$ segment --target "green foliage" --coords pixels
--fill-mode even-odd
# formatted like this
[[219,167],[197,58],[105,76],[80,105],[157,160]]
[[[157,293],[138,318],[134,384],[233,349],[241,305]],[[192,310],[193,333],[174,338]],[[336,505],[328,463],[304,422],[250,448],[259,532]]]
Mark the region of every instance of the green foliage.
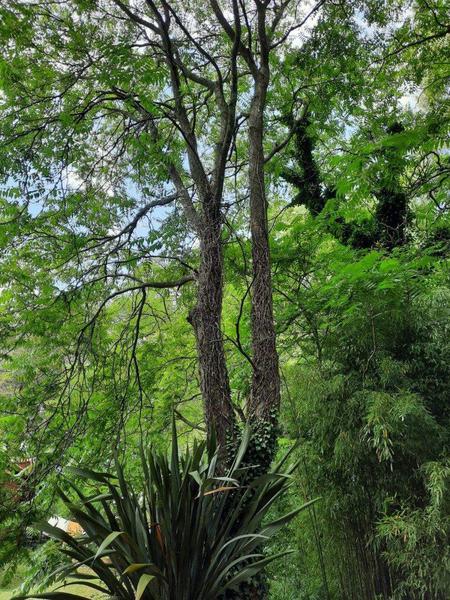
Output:
[[[84,479],[95,488],[88,494],[81,492],[72,481],[69,486],[78,499],[74,501],[60,490],[60,495],[71,515],[82,527],[85,533],[76,539],[59,529],[44,523],[41,530],[60,543],[60,551],[72,560],[71,564],[59,566],[50,577],[63,580],[70,575],[75,576],[74,584],[81,583],[93,589],[123,597],[130,595],[140,598],[170,598],[198,600],[223,596],[251,579],[273,560],[285,555],[286,551],[266,557],[261,551],[261,545],[305,507],[298,508],[268,523],[265,519],[268,511],[291,485],[291,475],[297,464],[284,468],[289,452],[266,474],[256,477],[249,477],[247,468],[241,465],[250,441],[250,430],[245,430],[231,468],[222,476],[218,471],[218,453],[214,445],[194,442],[193,447],[179,457],[176,431],[174,427],[170,457],[150,451],[142,460],[142,489],[138,494],[125,480],[122,468],[116,464],[117,476],[76,468],[71,469],[73,476]],[[87,564],[96,576],[79,575],[79,568]],[[31,597],[53,598],[52,592]],[[93,582],[95,576],[103,583],[103,587]]]
[[27,568],[19,587],[21,593],[28,593],[32,590],[35,592],[42,592],[49,585],[55,582],[55,578],[52,577],[52,573],[60,567],[64,561],[69,565],[70,559],[62,555],[56,542],[51,540],[39,544],[36,549],[27,551],[26,561],[22,559],[22,564],[26,564]]
[[[423,598],[428,594],[433,598],[446,597],[450,583],[450,552],[449,548],[450,528],[450,468],[449,461],[445,459],[439,461],[424,463],[420,469],[426,494],[426,502],[424,506],[413,506],[406,504],[396,507],[381,519],[377,527],[377,535],[383,549],[385,558],[395,571],[404,574],[404,578],[395,590],[394,598],[404,599],[409,598]],[[399,504],[393,499],[393,505]]]
[[[447,467],[449,420],[448,404],[449,384],[447,362],[449,351],[448,315],[449,311],[448,276],[446,265],[430,253],[419,253],[412,247],[389,254],[373,251],[363,254],[327,241],[315,245],[311,239],[302,249],[314,251],[315,276],[296,296],[296,306],[285,307],[287,320],[293,312],[296,325],[282,335],[287,358],[283,369],[289,393],[284,405],[283,421],[290,435],[300,439],[299,493],[319,495],[324,499],[315,510],[317,518],[308,520],[304,514],[298,541],[300,547],[307,549],[298,566],[306,586],[305,597],[314,597],[322,588],[320,558],[321,553],[330,582],[329,597],[422,598],[425,593],[436,599],[443,598],[448,567],[447,545],[449,533]],[[429,477],[433,474],[438,501],[434,500]],[[299,341],[296,330],[306,332]]]
[[[289,492],[269,517],[320,494],[324,501],[302,513],[268,548],[275,554],[293,542],[300,549],[281,570],[275,561],[270,568],[271,595],[278,600],[325,600],[389,598],[443,598],[447,584],[449,411],[448,407],[449,219],[448,6],[443,0],[324,2],[304,29],[294,30],[282,46],[283,19],[275,26],[264,128],[265,164],[273,271],[274,306],[283,379],[281,439],[299,440],[300,469]],[[169,69],[143,31],[124,16],[117,4],[104,0],[65,0],[43,3],[11,0],[0,5],[0,263],[0,563],[7,563],[10,577],[27,549],[29,519],[70,510],[53,496],[57,483],[71,496],[59,474],[67,464],[89,464],[93,472],[107,471],[117,445],[127,482],[140,489],[139,445],[167,450],[172,412],[177,415],[180,444],[203,438],[205,426],[199,387],[193,330],[185,319],[195,302],[195,285],[168,290],[144,288],[148,282],[176,279],[199,271],[199,247],[178,201],[144,212],[148,202],[168,193],[168,164],[176,165],[196,208],[201,209],[189,172],[185,140],[174,125]],[[238,107],[233,152],[228,156],[221,215],[224,226],[224,342],[234,406],[243,423],[251,386],[251,246],[249,238],[247,185],[249,68],[238,60]],[[194,48],[171,18],[179,58],[190,68],[182,74],[181,93],[208,174],[222,117],[213,92],[191,79],[192,73],[214,79],[216,71],[200,52],[211,51],[222,74],[226,93],[232,77],[226,61],[230,47],[205,2],[172,2],[201,44]],[[280,432],[269,418],[256,426],[247,457],[262,472],[261,455],[271,455]],[[29,497],[14,497],[4,485],[16,458],[34,457],[35,469],[23,487]],[[292,2],[288,6],[287,24],[298,22],[308,3]],[[150,2],[123,2],[148,18]],[[92,540],[91,557],[109,534],[104,531]],[[80,480],[82,497],[90,497],[92,482]],[[207,495],[204,500],[234,497],[235,491]],[[36,577],[47,550],[36,552]],[[250,40],[243,21],[242,36],[258,48],[257,34]],[[198,492],[195,481],[185,475],[192,496]],[[123,548],[122,535],[111,540],[111,548]],[[152,135],[152,123],[159,127],[159,140]],[[282,5],[268,2],[269,13]]]

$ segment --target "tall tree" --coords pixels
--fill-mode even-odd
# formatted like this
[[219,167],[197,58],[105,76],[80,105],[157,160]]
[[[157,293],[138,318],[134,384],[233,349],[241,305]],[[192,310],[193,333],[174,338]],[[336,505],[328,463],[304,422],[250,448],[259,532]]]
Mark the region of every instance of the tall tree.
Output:
[[[387,4],[351,2],[344,6],[321,0],[313,4],[290,0],[283,2],[256,0],[200,3],[169,0],[62,0],[58,2],[13,1],[1,8],[3,53],[1,65],[1,169],[4,191],[2,201],[3,286],[18,293],[3,324],[6,344],[20,345],[26,336],[47,334],[51,318],[72,322],[71,341],[60,355],[60,372],[51,395],[70,404],[76,380],[78,395],[97,359],[95,337],[109,303],[119,298],[131,298],[126,328],[131,350],[130,369],[143,392],[136,355],[143,312],[151,305],[151,290],[180,289],[194,282],[197,295],[188,316],[195,333],[202,396],[208,432],[215,430],[223,449],[236,433],[235,401],[230,384],[222,323],[225,241],[250,235],[251,280],[240,305],[251,301],[251,351],[244,348],[239,337],[239,318],[234,343],[250,366],[251,384],[244,412],[263,431],[264,445],[259,457],[262,463],[271,459],[280,397],[280,387],[273,312],[268,216],[273,182],[296,137],[314,134],[309,127],[344,129],[346,113],[360,114],[359,100],[365,93],[368,103],[376,108],[382,105],[376,84],[365,86],[363,74],[370,66],[372,75],[383,71],[384,37],[372,41],[369,26],[386,24],[404,5],[396,0]],[[306,192],[322,209],[326,199],[310,141],[302,170],[315,180]],[[405,26],[400,21],[393,45],[403,44]],[[426,44],[430,37],[427,29],[416,45]],[[77,403],[81,417],[88,401]]]
[[[242,168],[248,185],[253,274],[251,290],[253,354],[249,360],[254,374],[247,410],[249,417],[275,425],[280,399],[280,388],[273,316],[265,172],[265,113],[270,77],[270,55],[319,10],[322,2],[309,9],[298,24],[298,3],[232,2],[224,8],[215,0],[205,7],[193,2],[99,0],[34,3],[18,0],[2,9],[2,37],[6,49],[2,64],[2,170],[5,192],[5,238],[10,247],[5,261],[15,261],[20,252],[43,274],[41,259],[50,258],[50,275],[37,303],[69,301],[84,294],[87,314],[72,347],[72,359],[61,394],[70,393],[71,382],[89,352],[89,341],[107,304],[122,294],[135,296],[139,314],[148,302],[148,289],[178,288],[194,280],[197,288],[196,301],[188,316],[195,332],[202,395],[208,431],[214,430],[223,448],[235,436],[236,426],[225,355],[221,322],[223,291],[223,252],[224,224],[233,202],[231,180]],[[198,240],[190,253],[157,241],[168,229],[152,227],[151,218],[174,205],[184,216],[177,226],[183,239]],[[153,279],[156,268],[167,254],[170,276],[163,280]],[[198,255],[197,267],[188,263]],[[37,256],[30,255],[32,245]]]

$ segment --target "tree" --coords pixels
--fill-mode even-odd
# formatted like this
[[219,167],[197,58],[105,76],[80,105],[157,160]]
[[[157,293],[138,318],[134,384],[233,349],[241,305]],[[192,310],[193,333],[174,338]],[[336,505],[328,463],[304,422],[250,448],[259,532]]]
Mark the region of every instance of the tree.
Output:
[[[193,3],[110,0],[70,0],[54,3],[39,3],[17,0],[2,9],[2,140],[3,220],[2,229],[4,297],[11,307],[3,322],[4,337],[11,349],[34,336],[46,335],[55,322],[67,332],[48,394],[65,404],[82,395],[99,359],[95,339],[108,305],[122,297],[131,299],[120,339],[129,339],[129,377],[133,374],[141,399],[144,393],[137,357],[143,314],[154,301],[153,290],[172,289],[190,299],[182,287],[195,283],[197,295],[188,315],[195,334],[202,395],[208,432],[214,429],[223,449],[237,436],[236,405],[230,385],[222,323],[225,243],[241,243],[249,231],[251,257],[244,256],[244,274],[252,273],[240,305],[251,304],[251,351],[240,342],[240,311],[233,343],[250,367],[251,379],[244,413],[262,433],[264,452],[259,452],[258,463],[270,462],[274,446],[280,388],[273,311],[267,199],[279,190],[280,173],[302,189],[314,214],[324,213],[334,185],[327,173],[321,175],[315,159],[316,133],[327,130],[331,137],[344,130],[345,114],[361,119],[361,101],[383,111],[395,86],[388,78],[400,73],[390,57],[410,50],[403,41],[408,25],[399,20],[394,35],[388,30],[373,44],[366,24],[383,26],[401,11],[402,2],[393,2],[382,9],[374,2],[362,8],[357,1],[345,7],[321,1],[310,6],[295,2],[232,1],[226,7],[214,0],[203,6]],[[446,34],[442,25],[437,36],[429,33],[431,23],[442,17],[429,8],[416,44],[438,43]],[[290,159],[296,141],[301,174],[295,177],[295,164],[284,170],[279,166]],[[350,224],[340,217],[333,223],[339,237],[349,237]],[[392,182],[379,182],[379,193],[393,199]],[[383,239],[386,218],[380,212],[375,238]],[[395,150],[372,148],[382,162],[387,153],[395,160]],[[89,401],[78,401],[75,412],[81,420]],[[371,86],[363,79],[366,73],[377,74]],[[342,158],[343,170],[352,154],[351,148]],[[399,220],[402,238],[406,209]]]
[[[444,3],[419,0],[410,14],[401,0],[339,3],[247,0],[184,2],[161,0],[13,0],[0,9],[0,36],[4,51],[0,63],[0,152],[1,194],[0,263],[2,360],[7,372],[1,426],[8,447],[39,455],[36,482],[66,460],[64,453],[100,462],[110,455],[112,443],[135,430],[160,439],[172,408],[186,427],[217,434],[223,452],[238,441],[240,422],[250,420],[256,435],[247,460],[265,470],[274,452],[280,398],[276,330],[279,336],[278,351],[299,358],[303,338],[320,367],[335,314],[328,312],[326,293],[317,301],[304,302],[303,290],[316,290],[328,262],[310,246],[338,249],[347,261],[356,263],[412,244],[443,257],[448,240],[447,207],[448,156],[441,151],[449,128],[445,112],[445,58],[448,27]],[[411,92],[428,106],[411,111],[404,104]],[[202,394],[205,428],[195,402]],[[198,382],[193,368],[193,351],[197,354]]]
[[[2,10],[2,36],[7,50],[2,64],[3,82],[2,170],[5,186],[5,240],[11,244],[7,259],[16,260],[15,240],[23,240],[19,253],[29,253],[31,238],[40,258],[58,255],[61,261],[51,260],[51,274],[40,294],[60,305],[82,295],[92,303],[77,338],[66,383],[72,379],[86,357],[88,342],[107,304],[122,294],[138,296],[137,311],[142,313],[149,289],[178,288],[194,280],[197,286],[196,303],[188,315],[196,336],[201,388],[208,431],[214,430],[223,448],[234,438],[236,426],[221,328],[223,292],[223,246],[225,218],[232,210],[230,178],[244,168],[249,192],[249,217],[252,245],[252,359],[252,388],[247,408],[249,417],[275,426],[280,397],[280,389],[273,317],[268,233],[264,146],[265,130],[264,115],[270,78],[270,55],[318,11],[322,3],[315,5],[298,24],[296,3],[231,3],[229,12],[212,0],[207,11],[197,3],[153,2],[70,1],[44,5],[17,1]],[[198,247],[187,255],[198,256],[198,267],[191,267],[183,253],[168,257],[168,264],[180,264],[176,276],[160,281],[149,277],[164,254],[156,249],[159,231],[141,233],[142,223],[152,215],[152,210],[173,205],[182,209],[184,235],[198,240]],[[269,462],[273,447],[273,439],[267,454]]]

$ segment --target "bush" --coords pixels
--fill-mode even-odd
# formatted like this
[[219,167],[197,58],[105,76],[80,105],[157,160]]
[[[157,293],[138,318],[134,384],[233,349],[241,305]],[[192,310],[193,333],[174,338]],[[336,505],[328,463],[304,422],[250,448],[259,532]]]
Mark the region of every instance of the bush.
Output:
[[[267,557],[261,551],[262,544],[305,507],[300,507],[268,523],[262,523],[273,503],[291,486],[291,474],[296,465],[283,470],[288,454],[268,473],[254,478],[248,476],[249,469],[241,465],[250,441],[250,430],[245,430],[233,463],[225,474],[220,471],[217,447],[197,442],[180,457],[178,452],[176,432],[174,427],[171,456],[150,452],[142,458],[143,488],[138,495],[125,480],[121,466],[116,464],[117,476],[76,468],[71,473],[96,486],[94,494],[86,495],[71,481],[70,486],[77,498],[75,503],[63,491],[59,492],[72,517],[81,525],[85,533],[77,539],[46,523],[41,525],[42,530],[59,542],[61,553],[73,560],[70,565],[64,564],[53,575],[62,580],[70,576],[77,579],[68,585],[81,583],[93,589],[121,598],[172,600],[211,600],[238,589],[241,584],[250,580],[270,562],[284,555],[286,551]],[[31,597],[36,598],[60,598],[57,591]],[[93,575],[81,574],[78,569],[86,565],[92,569]]]

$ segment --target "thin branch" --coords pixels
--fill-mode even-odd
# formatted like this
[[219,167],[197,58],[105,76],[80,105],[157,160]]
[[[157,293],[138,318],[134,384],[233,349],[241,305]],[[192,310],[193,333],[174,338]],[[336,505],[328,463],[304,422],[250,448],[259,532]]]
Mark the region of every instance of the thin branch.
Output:
[[274,49],[284,43],[291,34],[295,31],[299,29],[306,24],[309,19],[324,5],[327,0],[320,0],[299,23],[289,28],[284,35],[273,44],[271,45],[270,49]]
[[139,221],[153,208],[157,207],[164,206],[171,203],[179,197],[177,192],[175,193],[151,202],[142,207],[136,214],[133,218],[121,231],[116,234],[100,238],[91,238],[95,241],[102,240],[104,239],[110,241],[121,237],[126,234],[131,233],[134,231]]
[[155,33],[160,34],[159,30],[154,24],[147,20],[132,12],[126,4],[120,0],[113,0],[114,3],[134,22],[152,30]]
[[450,33],[450,24],[445,29],[441,31],[436,33],[402,45],[398,48],[392,51],[380,59],[381,63],[382,62],[391,57],[399,54],[409,48],[418,46],[428,42],[432,40],[437,39],[444,37]]
[[[218,0],[210,0],[210,4],[217,19],[230,40],[234,42],[237,36],[237,34],[224,15],[217,1]],[[245,46],[240,39],[238,42],[239,53],[245,60],[253,76],[256,77],[258,72],[258,68],[256,64],[253,56],[249,48]]]
[[200,425],[201,424],[196,424],[189,420],[176,409],[174,409],[174,412],[178,418],[186,424],[193,429],[195,429],[206,433],[206,428]]

